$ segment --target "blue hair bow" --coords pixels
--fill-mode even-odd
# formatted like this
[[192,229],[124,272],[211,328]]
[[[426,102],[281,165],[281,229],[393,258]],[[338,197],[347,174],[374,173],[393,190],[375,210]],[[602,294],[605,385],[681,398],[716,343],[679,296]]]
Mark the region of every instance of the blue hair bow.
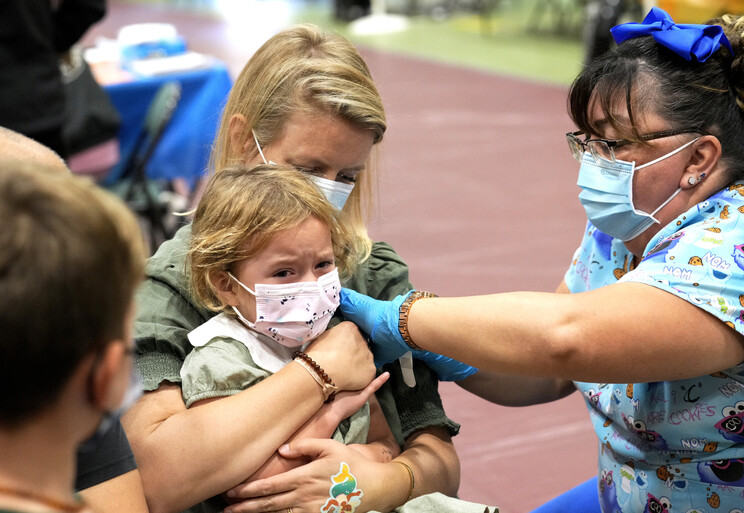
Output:
[[675,52],[686,60],[691,61],[693,56],[699,62],[704,62],[723,45],[733,54],[731,46],[721,26],[715,25],[691,24],[675,24],[667,12],[654,6],[641,23],[625,23],[612,28],[611,33],[615,41],[619,44],[629,39],[648,35],[652,35],[656,42]]

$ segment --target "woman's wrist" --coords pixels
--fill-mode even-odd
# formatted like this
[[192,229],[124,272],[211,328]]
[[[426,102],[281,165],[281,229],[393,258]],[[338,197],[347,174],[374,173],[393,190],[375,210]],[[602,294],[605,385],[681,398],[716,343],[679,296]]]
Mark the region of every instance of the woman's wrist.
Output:
[[375,373],[372,357],[366,340],[355,325],[350,322],[343,322],[338,325],[327,330],[312,342],[303,351],[314,359],[325,371],[335,384],[339,391],[362,389],[374,379]]
[[301,351],[297,351],[293,353],[293,361],[303,367],[320,386],[326,403],[332,402],[338,390],[334,382],[326,372],[312,357]]
[[395,469],[395,486],[393,489],[397,492],[395,496],[397,501],[391,507],[396,508],[406,503],[415,496],[415,474],[409,463],[397,459],[390,462],[389,466]]
[[407,502],[413,498],[415,487],[415,477],[412,468],[406,463],[402,461],[398,460],[394,460],[392,463],[398,464],[404,468],[406,472],[406,476],[409,481],[409,487],[407,496],[404,503]]
[[430,292],[420,291],[412,291],[406,298],[401,305],[399,309],[398,330],[404,342],[413,350],[422,350],[412,339],[409,329],[409,316],[411,308],[416,301],[426,298],[435,298],[439,296]]
[[406,468],[396,460],[385,463],[374,463],[368,459],[366,467],[368,471],[377,468],[374,474],[370,474],[367,478],[372,478],[368,488],[363,489],[365,497],[368,501],[366,505],[376,511],[393,511],[405,504],[411,495],[410,488],[410,476]]

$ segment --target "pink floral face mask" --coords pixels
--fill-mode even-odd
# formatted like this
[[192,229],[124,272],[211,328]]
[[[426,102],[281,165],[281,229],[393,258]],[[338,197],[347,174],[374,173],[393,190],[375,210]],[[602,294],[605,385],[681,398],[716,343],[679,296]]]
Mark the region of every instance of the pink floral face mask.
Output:
[[228,273],[241,287],[256,297],[256,323],[251,323],[233,306],[232,308],[243,323],[250,328],[267,336],[282,345],[289,347],[298,347],[311,341],[325,330],[339,304],[339,294],[341,289],[337,269],[320,277],[317,282],[303,282],[284,284],[255,284],[255,292],[241,282],[232,274]]

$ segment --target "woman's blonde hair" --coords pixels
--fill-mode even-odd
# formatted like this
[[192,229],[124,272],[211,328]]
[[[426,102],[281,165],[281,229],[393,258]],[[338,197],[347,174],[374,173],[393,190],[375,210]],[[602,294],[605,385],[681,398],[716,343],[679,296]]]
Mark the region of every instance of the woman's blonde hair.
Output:
[[271,165],[260,165],[251,169],[242,164],[227,167],[211,177],[195,212],[187,261],[190,272],[191,294],[210,310],[220,311],[226,308],[212,280],[215,271],[232,271],[236,263],[257,256],[280,232],[296,226],[312,216],[323,222],[329,229],[337,268],[342,282],[353,273],[357,257],[350,240],[351,235],[338,218],[338,213],[307,175],[290,167]]
[[[322,32],[318,27],[311,25],[300,25],[279,33],[271,38],[253,55],[237,78],[226,104],[211,157],[211,169],[217,171],[245,159],[244,146],[235,142],[252,139],[251,129],[261,144],[267,146],[280,136],[290,115],[298,112],[321,113],[336,116],[357,128],[371,131],[375,145],[382,140],[386,127],[385,114],[381,98],[363,58],[350,42],[338,34]],[[371,246],[363,216],[372,203],[373,164],[371,155],[367,163],[367,171],[361,174],[343,210],[342,219],[353,235],[352,241],[362,259],[367,259]],[[238,114],[246,121],[238,129],[231,138],[230,120]]]

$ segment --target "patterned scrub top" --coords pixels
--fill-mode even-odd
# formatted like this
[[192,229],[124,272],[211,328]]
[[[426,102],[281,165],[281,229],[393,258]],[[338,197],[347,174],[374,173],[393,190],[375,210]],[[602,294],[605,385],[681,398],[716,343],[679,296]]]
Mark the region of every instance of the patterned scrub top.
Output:
[[[599,442],[599,497],[603,512],[664,513],[744,513],[744,369],[744,364],[692,379],[666,382],[621,384],[576,382],[576,386],[583,393]],[[744,182],[737,182],[684,213],[660,231],[650,242],[638,267],[631,270],[632,256],[621,241],[609,237],[588,223],[582,242],[564,278],[572,293],[587,291],[621,281],[645,283],[669,292],[707,311],[732,328],[744,334]]]

